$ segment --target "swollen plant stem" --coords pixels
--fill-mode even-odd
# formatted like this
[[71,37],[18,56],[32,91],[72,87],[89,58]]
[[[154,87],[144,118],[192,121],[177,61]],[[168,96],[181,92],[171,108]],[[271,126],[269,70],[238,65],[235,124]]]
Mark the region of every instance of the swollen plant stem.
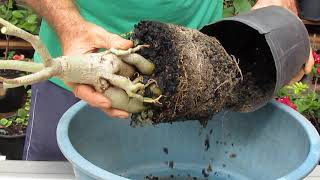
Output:
[[43,61],[45,66],[48,67],[52,63],[52,59],[50,54],[48,50],[41,41],[39,37],[31,34],[15,26],[1,18],[0,19],[0,24],[4,25],[1,29],[1,33],[8,35],[15,36],[23,39],[29,42],[33,47],[39,54]]
[[4,61],[0,61],[0,69],[6,69],[22,71],[29,72],[37,72],[43,69],[44,69],[44,65],[39,63],[29,62],[22,61],[10,60],[2,60]]

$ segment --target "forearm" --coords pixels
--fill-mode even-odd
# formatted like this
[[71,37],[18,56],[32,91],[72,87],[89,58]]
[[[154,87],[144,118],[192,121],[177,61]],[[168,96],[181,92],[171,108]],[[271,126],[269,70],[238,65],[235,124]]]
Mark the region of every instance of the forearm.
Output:
[[62,36],[70,36],[70,33],[75,31],[72,28],[84,22],[84,20],[81,16],[76,6],[73,1],[74,0],[41,0],[39,3],[39,0],[25,0],[26,3],[32,8],[50,24],[55,30],[59,36],[61,38],[60,39],[65,37]]

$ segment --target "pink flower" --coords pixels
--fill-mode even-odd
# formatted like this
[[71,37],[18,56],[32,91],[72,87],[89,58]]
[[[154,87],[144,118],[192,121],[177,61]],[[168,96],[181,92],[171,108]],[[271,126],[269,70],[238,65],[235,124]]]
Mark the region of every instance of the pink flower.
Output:
[[17,54],[13,56],[13,60],[23,60],[25,57],[23,54],[19,55],[18,56]]
[[320,66],[318,67],[317,68],[317,74],[320,75]]
[[318,54],[317,54],[314,50],[312,54],[313,54],[314,61],[315,59],[315,64],[320,64],[320,55]]
[[294,109],[295,110],[297,110],[297,106],[291,101],[290,97],[286,96],[285,97],[279,98],[278,97],[277,101],[286,105]]

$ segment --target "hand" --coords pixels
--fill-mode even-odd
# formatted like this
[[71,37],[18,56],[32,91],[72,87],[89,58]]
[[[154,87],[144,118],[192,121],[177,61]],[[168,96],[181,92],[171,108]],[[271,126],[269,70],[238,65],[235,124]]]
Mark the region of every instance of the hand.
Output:
[[[102,48],[108,49],[112,47],[122,49],[127,49],[133,46],[132,42],[124,39],[117,35],[108,32],[102,28],[89,22],[83,21],[71,30],[67,30],[62,34],[60,36],[63,51],[64,55],[71,55],[89,53],[95,52]],[[111,101],[100,93],[96,92],[94,88],[90,86],[81,84],[69,83],[65,83],[70,86],[73,90],[74,95],[79,98],[87,102],[91,106],[99,108],[110,116],[118,118],[128,118],[129,115],[128,112],[112,108]]]
[[290,84],[296,82],[300,81],[306,73],[307,74],[311,73],[311,72],[314,65],[315,61],[313,57],[312,50],[310,50],[310,53],[309,58],[306,63],[303,69],[301,69],[299,73],[291,80]]
[[[276,6],[280,6],[287,9],[291,11],[295,14],[298,15],[298,11],[297,6],[295,0],[258,0],[256,4],[251,8],[254,9],[252,10],[274,5]],[[311,51],[308,59],[303,69],[301,69],[299,73],[292,79],[290,83],[300,81],[305,74],[309,74],[311,72],[314,65],[314,61],[313,56]]]
[[256,4],[251,8],[253,9],[257,9],[265,7],[274,5],[276,6],[280,6],[289,10],[290,10],[297,15],[298,13],[298,12],[295,0],[258,0]]

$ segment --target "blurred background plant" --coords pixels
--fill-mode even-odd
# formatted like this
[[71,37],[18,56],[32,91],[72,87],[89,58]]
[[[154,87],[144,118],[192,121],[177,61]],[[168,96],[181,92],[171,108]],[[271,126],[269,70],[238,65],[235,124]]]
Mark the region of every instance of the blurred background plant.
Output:
[[23,1],[13,0],[1,0],[0,3],[0,17],[6,20],[20,28],[21,28],[33,34],[38,34],[39,32],[40,22],[40,18],[35,14],[33,10],[24,4]]
[[223,16],[225,17],[229,17],[234,16],[240,13],[246,12],[251,10],[252,6],[256,3],[257,0],[224,0],[224,5]]

